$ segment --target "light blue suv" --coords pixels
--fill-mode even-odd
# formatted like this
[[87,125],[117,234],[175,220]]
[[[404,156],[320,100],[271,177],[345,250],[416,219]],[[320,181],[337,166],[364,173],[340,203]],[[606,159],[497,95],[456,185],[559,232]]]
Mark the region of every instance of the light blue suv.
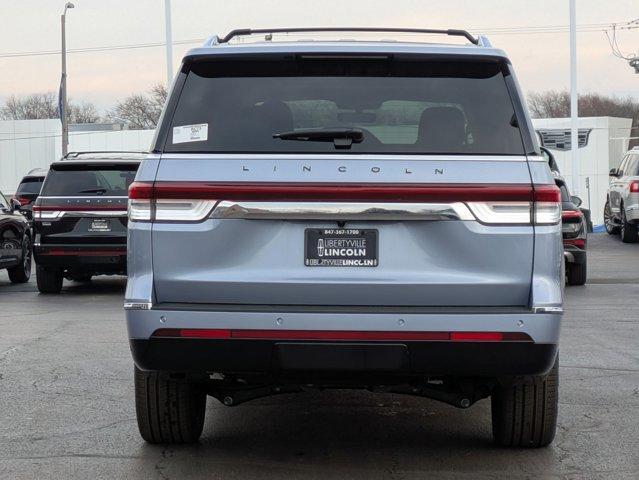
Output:
[[[557,355],[563,296],[563,260],[560,193],[537,143],[511,64],[503,52],[461,30],[413,30],[409,32],[466,38],[468,44],[336,41],[277,42],[279,33],[307,31],[359,31],[348,29],[239,30],[191,51],[184,58],[161,119],[150,155],[142,164],[129,191],[129,258],[125,310],[134,363],[137,415],[142,438],[153,443],[194,442],[201,436],[207,394],[230,406],[263,396],[328,388],[353,388],[422,396],[463,408],[491,396],[494,438],[498,444],[535,447],[550,444],[555,434],[557,411]],[[237,43],[234,38],[265,34],[266,41]],[[404,29],[379,29],[386,34]]]

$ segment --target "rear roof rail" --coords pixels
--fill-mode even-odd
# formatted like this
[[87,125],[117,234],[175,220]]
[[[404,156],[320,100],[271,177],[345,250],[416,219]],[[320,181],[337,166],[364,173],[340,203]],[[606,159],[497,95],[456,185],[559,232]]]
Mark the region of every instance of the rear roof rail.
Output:
[[253,29],[235,29],[222,38],[215,36],[209,37],[204,46],[213,46],[219,44],[228,43],[231,39],[241,36],[247,36],[257,34],[263,34],[267,35],[267,40],[271,39],[273,33],[295,33],[318,32],[380,32],[403,33],[436,34],[464,37],[473,44],[479,46],[490,46],[490,42],[484,37],[478,39],[465,30],[451,29],[419,29],[415,28],[369,27],[297,27],[293,28]]
[[113,159],[111,158],[121,154],[130,155],[141,155],[148,154],[148,151],[124,150],[122,151],[86,151],[70,152],[63,156],[60,160],[66,160],[77,159],[83,156],[98,158],[102,158]]

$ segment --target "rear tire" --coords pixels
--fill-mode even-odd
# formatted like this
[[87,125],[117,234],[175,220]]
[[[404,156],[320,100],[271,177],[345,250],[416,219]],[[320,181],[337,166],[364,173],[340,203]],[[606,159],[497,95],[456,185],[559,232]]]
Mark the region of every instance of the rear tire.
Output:
[[637,225],[629,223],[627,221],[625,210],[623,203],[620,207],[621,223],[621,229],[620,231],[622,243],[637,243],[639,240],[639,233]]
[[615,224],[611,209],[609,200],[607,200],[604,209],[604,225],[607,233],[611,235],[615,235],[619,233],[620,227]]
[[146,372],[135,367],[134,378],[137,422],[142,439],[150,443],[163,443],[167,444],[186,443],[193,443],[199,440],[204,425],[206,401],[206,393],[196,385],[185,380],[172,378],[168,375],[158,372]]
[[15,284],[27,283],[30,279],[32,267],[32,248],[30,238],[25,235],[23,239],[22,250],[22,256],[20,264],[14,267],[8,269],[8,275],[11,282]]
[[569,264],[566,271],[567,277],[567,281],[568,285],[575,286],[585,285],[587,278],[587,260],[582,264]]
[[59,294],[62,288],[63,280],[62,272],[58,269],[48,269],[40,265],[36,265],[36,270],[37,286],[40,293],[47,294]]
[[512,384],[496,387],[491,397],[492,421],[493,436],[497,444],[502,446],[535,448],[548,446],[555,437],[557,423],[558,403],[558,358],[548,375],[539,377],[526,377]]

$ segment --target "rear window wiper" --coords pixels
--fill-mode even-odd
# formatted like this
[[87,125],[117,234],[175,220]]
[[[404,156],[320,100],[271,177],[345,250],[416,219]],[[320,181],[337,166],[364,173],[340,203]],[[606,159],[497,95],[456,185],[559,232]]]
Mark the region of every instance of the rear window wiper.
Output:
[[105,188],[97,188],[93,189],[90,189],[82,190],[78,193],[93,193],[102,195],[102,194],[106,193],[107,189]]
[[303,129],[273,134],[273,138],[284,140],[324,142],[333,142],[336,149],[350,149],[353,143],[361,143],[364,138],[364,133],[361,129],[353,128],[345,128],[343,129],[324,129],[320,130],[314,129]]

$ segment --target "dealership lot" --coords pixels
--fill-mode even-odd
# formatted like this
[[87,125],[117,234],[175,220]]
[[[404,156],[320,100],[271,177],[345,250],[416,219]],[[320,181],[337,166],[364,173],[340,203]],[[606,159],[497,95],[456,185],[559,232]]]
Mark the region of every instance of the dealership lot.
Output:
[[505,478],[632,479],[639,475],[639,245],[624,245],[617,239],[602,234],[590,236],[589,284],[568,289],[561,348],[561,388],[559,430],[553,447],[539,450],[504,450],[491,444],[489,401],[482,401],[466,412],[430,400],[360,392],[329,392],[267,398],[229,409],[210,399],[203,438],[199,445],[167,448],[145,444],[138,435],[133,401],[132,368],[121,307],[125,280],[120,277],[96,279],[90,285],[66,283],[62,296],[37,295],[34,277],[28,285],[11,286],[5,272],[0,272],[0,478],[187,478],[200,476],[214,478],[423,478],[427,472],[440,478]]

